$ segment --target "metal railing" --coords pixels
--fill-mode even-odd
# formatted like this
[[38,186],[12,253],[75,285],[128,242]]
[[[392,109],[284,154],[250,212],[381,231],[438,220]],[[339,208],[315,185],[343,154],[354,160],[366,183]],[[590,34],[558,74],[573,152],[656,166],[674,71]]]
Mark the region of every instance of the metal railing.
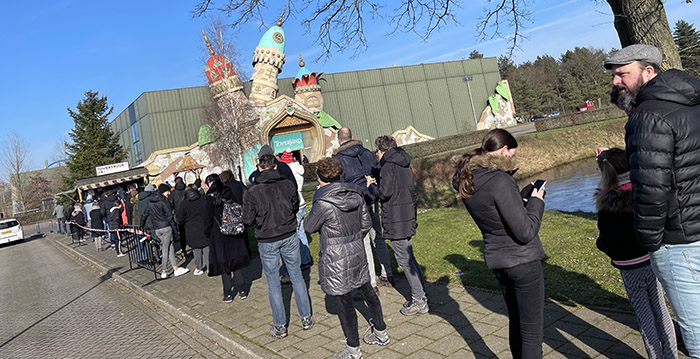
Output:
[[[134,269],[134,266],[146,269],[153,272],[156,280],[160,279],[159,270],[161,254],[161,248],[160,241],[152,237],[141,234],[128,232],[120,232],[122,251],[128,255],[130,269]],[[136,229],[145,233],[144,229],[139,226],[128,225],[124,227]]]

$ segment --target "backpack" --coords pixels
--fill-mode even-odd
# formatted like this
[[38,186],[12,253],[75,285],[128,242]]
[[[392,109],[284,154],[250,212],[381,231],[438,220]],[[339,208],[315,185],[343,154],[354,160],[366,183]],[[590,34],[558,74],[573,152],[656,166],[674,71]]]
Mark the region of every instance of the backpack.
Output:
[[226,235],[237,235],[243,232],[245,228],[243,221],[243,213],[241,205],[231,200],[222,199],[223,205],[223,210],[221,220],[218,224],[221,234]]

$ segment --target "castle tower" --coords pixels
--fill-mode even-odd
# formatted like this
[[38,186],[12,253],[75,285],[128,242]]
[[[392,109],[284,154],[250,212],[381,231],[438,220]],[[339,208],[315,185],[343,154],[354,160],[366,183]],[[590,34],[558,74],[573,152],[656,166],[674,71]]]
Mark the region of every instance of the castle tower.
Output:
[[252,83],[252,89],[249,97],[252,103],[256,106],[262,106],[268,101],[276,98],[278,89],[277,82],[277,78],[282,69],[285,59],[284,51],[285,47],[285,41],[284,32],[281,26],[282,15],[274,27],[269,28],[261,39],[253,54],[253,63],[254,69],[251,77]]
[[202,33],[211,57],[207,61],[205,67],[205,72],[209,85],[210,91],[215,101],[225,94],[233,94],[243,89],[243,85],[232,64],[226,57],[220,55],[216,55],[213,50],[211,44],[203,29]]
[[312,73],[306,68],[300,52],[299,57],[300,58],[299,65],[300,67],[293,82],[293,86],[295,94],[295,100],[301,103],[314,112],[317,112],[323,110],[323,97],[321,92],[321,88],[318,82],[322,75],[322,73]]

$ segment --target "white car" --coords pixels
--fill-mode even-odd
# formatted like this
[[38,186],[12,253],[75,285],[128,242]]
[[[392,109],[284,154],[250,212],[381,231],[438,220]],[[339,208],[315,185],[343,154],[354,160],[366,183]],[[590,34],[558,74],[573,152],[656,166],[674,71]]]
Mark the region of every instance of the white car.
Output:
[[0,244],[9,243],[13,241],[22,241],[24,238],[23,230],[19,222],[15,219],[8,219],[0,220]]

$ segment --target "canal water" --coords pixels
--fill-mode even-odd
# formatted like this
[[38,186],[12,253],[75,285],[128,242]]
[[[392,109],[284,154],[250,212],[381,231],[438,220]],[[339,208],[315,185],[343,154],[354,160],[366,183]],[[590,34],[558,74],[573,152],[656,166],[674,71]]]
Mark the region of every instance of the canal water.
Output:
[[570,212],[576,211],[595,212],[595,207],[594,194],[600,180],[596,162],[594,158],[589,158],[560,166],[550,170],[542,172],[532,177],[521,180],[517,183],[521,188],[529,183],[533,182],[537,179],[543,179],[547,180],[545,201],[546,209]]

